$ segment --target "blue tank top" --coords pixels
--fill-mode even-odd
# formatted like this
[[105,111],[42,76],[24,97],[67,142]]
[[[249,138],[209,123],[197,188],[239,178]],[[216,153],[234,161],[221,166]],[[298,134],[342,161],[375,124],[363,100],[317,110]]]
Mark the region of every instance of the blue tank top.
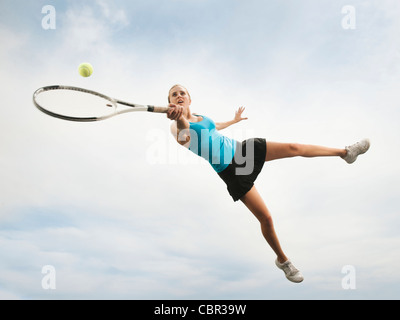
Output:
[[223,171],[232,161],[236,148],[236,141],[224,136],[217,131],[215,122],[211,119],[202,115],[203,120],[199,122],[190,122],[190,137],[191,135],[189,150],[202,157],[210,163],[214,170],[218,173]]

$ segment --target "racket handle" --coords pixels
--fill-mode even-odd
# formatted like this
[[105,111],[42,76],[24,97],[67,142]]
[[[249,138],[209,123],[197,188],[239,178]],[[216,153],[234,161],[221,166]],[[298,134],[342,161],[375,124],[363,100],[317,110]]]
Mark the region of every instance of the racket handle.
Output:
[[149,110],[149,112],[162,113],[167,113],[167,112],[169,108],[167,107],[161,107],[153,106],[149,106],[148,112]]

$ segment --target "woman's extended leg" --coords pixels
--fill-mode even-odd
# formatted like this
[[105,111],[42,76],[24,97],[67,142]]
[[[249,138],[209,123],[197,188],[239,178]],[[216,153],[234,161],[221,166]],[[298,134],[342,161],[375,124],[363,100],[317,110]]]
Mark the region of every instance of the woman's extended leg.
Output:
[[330,148],[322,146],[300,144],[296,143],[287,143],[267,142],[267,148],[266,161],[270,161],[278,159],[294,157],[298,156],[307,157],[335,156],[345,157],[347,153],[347,149],[342,149]]
[[277,266],[284,271],[287,278],[291,281],[295,282],[299,282],[303,281],[303,277],[299,271],[295,268],[287,257],[284,253],[281,247],[277,236],[274,227],[271,215],[268,209],[260,195],[254,185],[253,188],[242,197],[241,200],[246,206],[256,217],[260,221],[262,233],[264,237],[277,256]]
[[261,225],[261,230],[264,237],[273,250],[276,254],[279,262],[283,263],[288,259],[281,248],[280,244],[275,231],[271,215],[268,209],[260,195],[254,185],[253,187],[241,200],[246,206],[255,216],[259,221]]

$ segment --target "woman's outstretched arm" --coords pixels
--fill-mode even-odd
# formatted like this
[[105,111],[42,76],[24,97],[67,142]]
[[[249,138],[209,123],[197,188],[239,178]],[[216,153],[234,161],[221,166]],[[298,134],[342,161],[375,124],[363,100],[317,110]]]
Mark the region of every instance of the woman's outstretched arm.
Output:
[[235,115],[234,119],[226,122],[217,122],[216,124],[216,128],[217,130],[221,130],[226,128],[230,126],[243,120],[247,120],[249,118],[245,117],[247,118],[242,117],[242,115],[243,111],[244,113],[245,107],[241,106],[235,113]]
[[169,119],[174,120],[171,125],[171,132],[174,137],[178,143],[184,146],[188,146],[189,141],[190,143],[190,132],[189,134],[190,123],[183,114],[183,107],[175,104],[170,104],[167,116]]

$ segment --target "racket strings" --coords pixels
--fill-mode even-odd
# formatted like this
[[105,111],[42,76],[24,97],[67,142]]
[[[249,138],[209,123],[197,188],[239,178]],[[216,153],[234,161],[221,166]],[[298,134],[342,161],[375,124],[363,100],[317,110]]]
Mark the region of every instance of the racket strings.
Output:
[[112,115],[116,112],[116,102],[99,95],[84,91],[65,89],[54,89],[40,92],[35,98],[36,103],[42,108],[56,115],[77,118],[97,118],[108,117]]

